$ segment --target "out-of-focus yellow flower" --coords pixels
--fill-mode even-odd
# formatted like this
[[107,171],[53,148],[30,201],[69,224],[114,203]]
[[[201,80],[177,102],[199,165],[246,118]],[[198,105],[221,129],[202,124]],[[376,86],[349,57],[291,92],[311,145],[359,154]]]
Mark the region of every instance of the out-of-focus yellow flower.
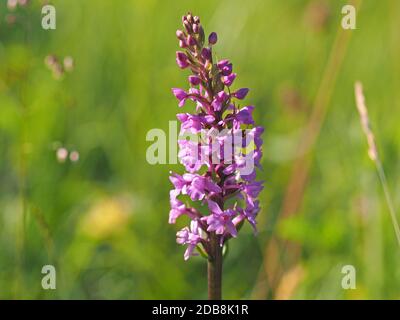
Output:
[[107,199],[103,199],[94,203],[82,220],[81,227],[82,232],[90,236],[98,239],[101,238],[105,238],[121,231],[122,231],[129,219],[130,206],[128,202],[122,199],[116,198],[109,198]]

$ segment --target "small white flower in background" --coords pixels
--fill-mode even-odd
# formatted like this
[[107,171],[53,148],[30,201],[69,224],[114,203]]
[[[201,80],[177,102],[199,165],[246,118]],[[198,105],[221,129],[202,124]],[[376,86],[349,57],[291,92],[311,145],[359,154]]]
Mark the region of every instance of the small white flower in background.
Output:
[[18,0],[19,5],[24,6],[26,6],[28,4],[29,0]]
[[72,57],[70,56],[66,56],[64,59],[63,64],[64,62],[64,67],[65,71],[69,72],[73,70],[74,66],[74,61]]
[[63,163],[65,162],[68,156],[68,150],[65,148],[62,147],[57,149],[56,154],[58,162]]
[[69,157],[72,162],[78,162],[79,160],[79,152],[77,151],[73,151],[70,153],[70,157]]
[[7,6],[9,10],[15,10],[17,7],[19,5],[23,7],[27,5],[29,1],[30,0],[8,0],[7,2]]
[[7,6],[9,10],[13,10],[16,9],[16,8],[18,4],[18,0],[8,0],[7,2]]
[[60,142],[53,142],[53,147],[56,153],[56,157],[58,162],[60,163],[64,163],[68,160],[69,160],[73,163],[74,163],[78,162],[80,158],[80,153],[76,150],[68,150],[65,146],[64,148]]
[[71,56],[67,56],[63,59],[59,59],[56,55],[52,54],[50,54],[45,57],[44,64],[52,71],[53,77],[57,80],[61,80],[66,72],[72,72],[74,68],[74,60]]
[[51,54],[49,55],[47,55],[44,60],[45,65],[49,68],[53,68],[52,67],[56,62],[57,64],[57,57],[55,55]]

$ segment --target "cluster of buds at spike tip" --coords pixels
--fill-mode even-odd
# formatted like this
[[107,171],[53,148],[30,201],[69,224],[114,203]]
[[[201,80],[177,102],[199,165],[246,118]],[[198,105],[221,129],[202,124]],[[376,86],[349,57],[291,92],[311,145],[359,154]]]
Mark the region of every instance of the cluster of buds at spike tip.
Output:
[[178,113],[177,117],[181,124],[180,136],[190,134],[201,139],[196,140],[178,139],[179,151],[178,156],[186,171],[183,175],[171,172],[170,179],[174,187],[170,192],[170,207],[169,222],[174,224],[180,216],[186,216],[191,220],[190,227],[185,227],[177,233],[177,243],[188,246],[184,256],[185,260],[196,253],[196,247],[201,254],[211,257],[213,250],[211,242],[215,243],[215,238],[222,247],[229,239],[237,236],[239,230],[245,221],[249,222],[256,232],[256,217],[260,209],[258,196],[263,188],[263,181],[256,181],[256,167],[261,168],[260,162],[262,154],[262,138],[263,128],[255,125],[252,113],[255,107],[249,106],[240,107],[239,104],[247,95],[250,89],[244,88],[233,90],[231,86],[236,78],[232,63],[228,60],[213,61],[213,47],[217,42],[217,34],[213,31],[205,44],[205,34],[199,18],[190,13],[182,18],[184,28],[176,32],[181,50],[176,53],[176,60],[179,68],[191,70],[188,80],[190,88],[186,90],[174,87],[172,91],[179,102],[179,107],[183,107],[187,101],[193,101],[195,105],[195,112]]

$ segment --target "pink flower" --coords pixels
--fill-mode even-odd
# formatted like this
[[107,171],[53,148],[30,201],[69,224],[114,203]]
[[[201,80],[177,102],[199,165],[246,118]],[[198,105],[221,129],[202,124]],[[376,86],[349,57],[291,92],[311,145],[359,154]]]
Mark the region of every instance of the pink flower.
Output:
[[208,226],[207,231],[215,231],[216,233],[221,235],[225,233],[229,234],[236,238],[237,234],[237,231],[232,221],[236,214],[235,210],[229,209],[222,211],[217,203],[213,201],[209,200],[208,204],[211,214],[207,216],[202,218],[202,220],[206,221]]
[[229,87],[230,86],[231,86],[236,77],[236,73],[232,73],[226,76],[222,77],[222,81],[225,85]]
[[201,238],[198,223],[197,221],[192,221],[190,227],[190,229],[186,227],[177,232],[176,237],[177,235],[177,243],[180,244],[184,245],[188,245],[184,255],[184,260],[188,260],[191,256],[195,255],[194,250],[199,243],[201,242]]
[[[188,68],[191,73],[188,77],[189,87],[187,91],[177,88],[171,89],[178,102],[178,106],[182,107],[188,99],[195,102],[195,110],[190,113],[177,113],[181,134],[189,134],[200,138],[200,140],[178,140],[179,151],[177,157],[186,170],[184,174],[171,173],[170,178],[174,188],[170,191],[170,203],[169,222],[174,224],[180,216],[185,215],[191,219],[190,226],[181,229],[177,234],[177,243],[187,246],[184,256],[185,261],[194,255],[196,246],[201,246],[209,256],[213,252],[208,252],[211,235],[216,236],[221,246],[231,238],[237,236],[237,226],[247,220],[256,231],[256,218],[260,210],[258,197],[263,188],[262,182],[256,180],[256,168],[261,168],[262,144],[263,128],[254,126],[253,106],[240,107],[237,102],[246,98],[249,88],[230,89],[237,76],[230,61],[226,59],[214,63],[213,50],[218,38],[216,33],[211,33],[206,44],[204,31],[199,18],[188,14],[182,18],[183,29],[176,32],[180,47],[185,48],[185,52],[177,51],[176,56],[177,64],[181,69]],[[208,204],[208,210],[198,209],[206,203]],[[229,199],[229,208],[225,209],[227,199]],[[203,130],[207,130],[205,136]]]

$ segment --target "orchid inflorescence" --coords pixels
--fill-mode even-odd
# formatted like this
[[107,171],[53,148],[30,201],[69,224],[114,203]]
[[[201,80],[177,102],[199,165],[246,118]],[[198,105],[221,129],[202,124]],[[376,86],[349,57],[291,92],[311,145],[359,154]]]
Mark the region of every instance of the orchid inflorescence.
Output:
[[[237,236],[238,231],[246,220],[251,224],[256,232],[256,217],[260,209],[257,198],[263,187],[262,181],[256,181],[256,167],[261,168],[260,164],[263,127],[255,126],[252,114],[254,106],[240,107],[238,103],[247,96],[249,89],[242,88],[232,92],[231,87],[236,77],[230,61],[225,59],[217,61],[213,60],[213,48],[218,38],[215,32],[210,33],[206,45],[205,34],[199,18],[189,13],[182,18],[184,29],[176,32],[181,51],[176,52],[176,62],[180,68],[192,70],[188,79],[190,87],[187,91],[177,88],[171,90],[179,102],[179,107],[183,107],[188,100],[195,101],[195,113],[180,113],[176,115],[181,124],[180,135],[189,134],[202,137],[196,141],[184,139],[178,140],[179,150],[178,157],[187,172],[182,175],[171,172],[170,179],[174,187],[170,192],[171,209],[169,216],[169,223],[175,223],[178,217],[185,215],[191,219],[190,227],[185,227],[177,233],[177,243],[188,246],[184,256],[185,260],[195,254],[196,246],[201,253],[209,255],[213,252],[210,243],[211,232],[217,236],[219,245],[223,246],[230,238]],[[183,202],[185,197],[188,202]]]

